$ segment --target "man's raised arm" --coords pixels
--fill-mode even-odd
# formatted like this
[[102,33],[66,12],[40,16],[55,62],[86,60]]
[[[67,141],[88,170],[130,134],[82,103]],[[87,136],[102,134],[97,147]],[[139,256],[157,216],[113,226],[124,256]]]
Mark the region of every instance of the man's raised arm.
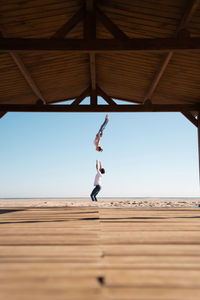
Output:
[[96,168],[98,172],[98,160],[96,160]]

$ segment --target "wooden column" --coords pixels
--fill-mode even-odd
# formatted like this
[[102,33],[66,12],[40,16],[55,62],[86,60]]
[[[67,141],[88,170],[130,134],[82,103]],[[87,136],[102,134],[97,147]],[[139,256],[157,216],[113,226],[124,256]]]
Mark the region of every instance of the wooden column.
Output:
[[199,167],[199,185],[200,183],[200,112],[199,110],[198,119],[198,153]]

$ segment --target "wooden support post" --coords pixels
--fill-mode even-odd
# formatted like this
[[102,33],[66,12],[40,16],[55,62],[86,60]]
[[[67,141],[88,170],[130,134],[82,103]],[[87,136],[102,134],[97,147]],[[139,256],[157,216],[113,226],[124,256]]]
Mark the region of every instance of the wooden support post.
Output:
[[91,90],[90,96],[91,102],[91,106],[97,106],[97,94],[96,90]]
[[198,117],[198,153],[199,167],[199,185],[200,183],[200,112],[199,110]]

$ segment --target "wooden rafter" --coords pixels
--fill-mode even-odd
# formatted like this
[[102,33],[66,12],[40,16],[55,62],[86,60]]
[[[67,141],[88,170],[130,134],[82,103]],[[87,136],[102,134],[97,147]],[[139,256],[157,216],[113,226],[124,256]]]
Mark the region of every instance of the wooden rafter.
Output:
[[[9,51],[9,53],[15,63],[27,82],[31,88],[32,90],[38,98],[37,102],[38,104],[38,100],[45,104],[46,104],[46,100],[45,100],[36,84],[27,68],[23,62],[19,54],[15,51]],[[75,14],[75,15],[60,28],[56,31],[56,33],[50,38],[53,39],[60,38],[64,38],[70,30],[74,28],[80,21],[83,17],[84,12],[83,7]],[[1,33],[0,37],[4,37],[5,39],[6,35],[1,27]],[[0,114],[0,118],[7,113],[5,112],[1,112]]]
[[112,106],[113,104],[113,106],[117,105],[110,96],[108,96],[98,85],[97,88],[97,94],[103,98],[108,104]]
[[[165,55],[161,64],[153,79],[153,80],[145,95],[144,100],[149,99],[151,98],[159,83],[161,78],[163,75],[173,55],[173,53],[171,50],[169,53]],[[175,37],[177,37],[180,31],[186,27],[192,16],[196,10],[198,6],[199,2],[199,0],[192,0],[194,1],[189,0],[189,4],[177,28],[175,35]]]
[[56,32],[51,38],[51,39],[64,38],[76,25],[80,22],[84,15],[84,10],[82,6],[75,15],[73,15],[71,19],[66,22],[63,26],[59,28]]
[[162,61],[160,66],[154,77],[152,82],[146,93],[144,99],[144,103],[147,99],[151,99],[152,96],[159,83],[161,78],[164,73],[173,54],[173,52],[171,51],[165,55],[163,61]]
[[90,64],[90,76],[91,86],[92,90],[96,90],[96,55],[94,53],[90,53],[92,54],[89,54]]
[[196,11],[199,5],[200,1],[198,0],[188,0],[188,6],[185,11],[183,16],[177,28],[176,33],[177,35],[179,32],[179,31],[186,28],[192,17]]
[[97,15],[98,18],[108,31],[112,34],[114,38],[119,39],[126,39],[129,37],[108,17],[97,7],[96,9]]
[[190,113],[192,112],[182,112],[183,115],[191,122],[197,127],[198,127],[198,120]]
[[0,104],[0,111],[15,112],[181,112],[200,111],[200,104],[187,105],[179,104],[163,104],[141,105],[128,104],[126,105],[72,105],[74,104],[68,105],[30,105],[4,104]]
[[36,50],[45,51],[49,50],[64,51],[73,51],[85,53],[90,52],[99,52],[116,51],[120,52],[129,51],[150,51],[191,50],[200,50],[200,38],[187,38],[183,39],[171,38],[145,39],[137,39],[139,38],[123,40],[109,39],[98,39],[94,40],[76,39],[38,39],[4,38],[0,38],[0,50],[10,51],[8,50],[17,50],[32,51]]
[[83,100],[88,96],[90,95],[90,87],[87,88],[87,89],[82,92],[80,96],[77,97],[71,105],[74,106],[79,105],[82,101]]
[[136,100],[134,99],[128,99],[120,97],[116,97],[115,95],[110,95],[111,98],[115,100],[121,100],[119,101],[129,102],[135,104],[142,104],[140,100],[139,102],[136,98]]
[[35,82],[30,74],[30,73],[27,68],[24,64],[20,56],[14,51],[9,51],[9,53],[15,63],[27,82],[31,88],[32,90],[39,99],[42,100],[43,103],[46,104],[46,100],[44,98]]
[[8,111],[0,111],[0,118],[2,118],[7,112]]
[[[19,70],[32,90],[37,97],[38,97],[45,105],[46,101],[40,91],[38,87],[32,77],[30,73],[25,65],[22,60],[18,53],[15,51],[9,51],[9,55],[10,55],[17,66]],[[7,38],[5,33],[1,27],[1,35],[3,38]]]

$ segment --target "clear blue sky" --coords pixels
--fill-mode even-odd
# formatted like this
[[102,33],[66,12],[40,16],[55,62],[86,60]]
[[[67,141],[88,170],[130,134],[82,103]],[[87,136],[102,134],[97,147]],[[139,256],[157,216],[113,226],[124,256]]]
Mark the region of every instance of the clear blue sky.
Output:
[[109,113],[110,119],[100,143],[105,150],[101,153],[96,152],[93,143],[94,138],[105,117],[105,113],[7,113],[0,121],[0,197],[88,197],[93,187],[94,177],[96,173],[95,166],[96,159],[100,159],[106,172],[102,180],[102,189],[98,197],[152,197],[156,196],[161,197],[174,196],[199,197],[197,131],[195,126],[179,113]]

